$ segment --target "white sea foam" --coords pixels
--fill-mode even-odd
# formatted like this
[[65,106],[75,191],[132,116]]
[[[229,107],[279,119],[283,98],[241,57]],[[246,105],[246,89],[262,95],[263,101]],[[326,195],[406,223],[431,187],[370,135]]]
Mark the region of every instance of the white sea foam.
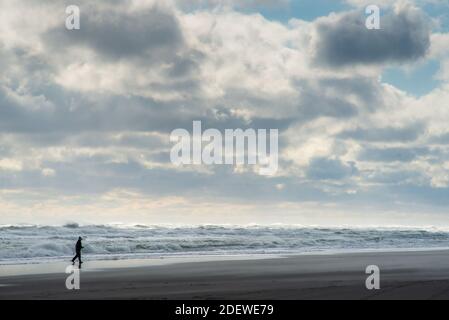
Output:
[[182,226],[128,225],[119,224],[109,225],[89,225],[83,226],[76,223],[70,223],[62,226],[14,225],[0,225],[0,264],[19,263],[33,263],[51,260],[65,260],[73,254],[75,242],[79,235],[85,238],[83,253],[87,259],[121,259],[188,254],[203,255],[265,254],[287,254],[333,250],[398,249],[436,248],[449,247],[449,231],[432,228],[333,228],[307,227],[287,225],[277,225],[265,226],[257,225],[241,226],[219,225]]

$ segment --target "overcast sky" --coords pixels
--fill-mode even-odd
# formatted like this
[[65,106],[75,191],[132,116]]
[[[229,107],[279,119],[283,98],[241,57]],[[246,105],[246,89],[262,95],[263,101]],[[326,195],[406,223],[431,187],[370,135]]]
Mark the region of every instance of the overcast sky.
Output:
[[[136,223],[288,223],[334,225],[449,225],[449,0],[388,1],[339,0],[251,0],[197,0],[177,1],[129,0],[87,1],[19,0],[1,2],[0,13],[0,224],[15,223],[54,224],[72,221],[83,223],[125,222]],[[254,166],[192,166],[176,167],[170,163],[170,132],[177,128],[192,129],[192,120],[201,120],[204,128],[262,128],[279,130],[279,170],[275,176],[261,176]],[[381,30],[366,30],[364,9],[367,3],[381,5]],[[81,10],[81,30],[68,31],[65,27],[66,5],[77,4]]]

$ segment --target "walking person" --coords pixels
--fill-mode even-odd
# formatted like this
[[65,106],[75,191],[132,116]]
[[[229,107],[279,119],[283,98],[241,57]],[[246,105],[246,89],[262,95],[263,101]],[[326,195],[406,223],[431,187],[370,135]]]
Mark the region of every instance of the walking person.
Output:
[[80,236],[76,244],[75,248],[76,254],[72,260],[73,265],[75,264],[75,260],[78,259],[79,261],[79,266],[80,268],[82,263],[81,256],[81,251],[84,247],[82,245],[82,240],[83,240]]

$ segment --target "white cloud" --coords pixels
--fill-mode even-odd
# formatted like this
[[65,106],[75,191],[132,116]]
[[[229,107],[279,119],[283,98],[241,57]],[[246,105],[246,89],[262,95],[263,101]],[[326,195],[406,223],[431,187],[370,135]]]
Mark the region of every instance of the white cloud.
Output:
[[[287,205],[316,201],[323,207],[330,203],[338,207],[349,197],[356,199],[384,199],[385,206],[392,205],[391,185],[404,189],[401,199],[413,195],[412,187],[428,188],[431,204],[433,188],[445,189],[448,185],[448,153],[447,146],[430,141],[447,134],[449,89],[445,84],[424,97],[414,98],[392,86],[381,83],[380,75],[388,61],[375,66],[359,58],[356,67],[347,59],[347,68],[331,68],[314,60],[317,41],[323,41],[317,28],[324,23],[338,23],[346,12],[309,22],[293,19],[287,23],[271,21],[260,14],[238,12],[233,1],[216,1],[206,8],[195,10],[179,9],[176,2],[136,1],[81,3],[84,14],[92,14],[90,29],[74,38],[59,29],[63,25],[55,3],[50,1],[38,6],[27,1],[16,1],[0,13],[0,67],[0,174],[6,190],[41,190],[34,205],[29,206],[27,216],[32,210],[69,215],[85,209],[84,218],[104,210],[103,220],[109,214],[115,219],[129,210],[133,218],[152,219],[165,212],[172,217],[193,214],[207,220],[207,212],[217,202],[225,208],[214,216],[214,221],[231,208],[245,213],[245,220],[263,207],[254,204],[264,200],[266,206],[282,211]],[[192,120],[199,120],[212,127],[280,127],[281,151],[279,175],[270,179],[257,176],[248,167],[174,168],[169,162],[168,132],[179,127],[190,128]],[[431,35],[431,49],[429,57],[442,62],[441,79],[448,79],[446,58],[447,34]],[[18,197],[0,201],[6,211],[19,212],[24,206]],[[109,39],[102,39],[104,27],[116,24],[126,27]],[[144,18],[148,16],[173,22],[158,29]],[[30,15],[35,13],[13,32],[20,14]],[[391,153],[410,150],[406,161]],[[151,37],[135,34],[152,29]],[[251,8],[272,3],[255,1]],[[62,201],[52,201],[56,194],[64,197]],[[101,15],[113,13],[108,19]]]

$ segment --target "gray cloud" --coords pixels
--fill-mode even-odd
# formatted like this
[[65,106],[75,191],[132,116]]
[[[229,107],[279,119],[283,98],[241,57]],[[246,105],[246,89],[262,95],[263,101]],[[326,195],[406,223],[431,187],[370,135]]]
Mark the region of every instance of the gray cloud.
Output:
[[428,178],[420,172],[415,171],[398,169],[399,170],[382,171],[380,170],[364,172],[365,176],[364,178],[368,180],[366,181],[387,185],[392,185],[415,184],[429,184]]
[[346,139],[348,138],[361,141],[378,142],[392,141],[407,142],[414,141],[424,132],[425,126],[421,123],[417,123],[403,128],[388,127],[372,128],[358,128],[351,130],[346,130],[339,134],[339,137]]
[[429,142],[437,144],[448,145],[449,145],[449,133],[445,133],[435,136],[431,137]]
[[93,5],[87,10],[83,10],[82,21],[82,28],[72,32],[60,27],[50,30],[42,37],[55,48],[79,46],[89,47],[103,56],[111,59],[132,58],[141,57],[145,55],[148,59],[147,63],[154,62],[175,57],[177,52],[183,45],[183,36],[178,22],[174,14],[155,6],[144,11],[128,12],[104,9],[99,11]]
[[[294,116],[300,122],[307,122],[320,117],[340,118],[342,119],[355,117],[361,113],[372,111],[374,105],[381,105],[381,97],[380,90],[377,83],[368,78],[355,77],[355,78],[340,79],[334,78],[324,78],[316,80],[307,81],[303,80],[295,82],[295,86],[302,92],[297,102],[297,112]],[[349,94],[357,96],[358,104],[348,99]]]
[[424,147],[418,148],[413,148],[407,147],[409,148],[367,148],[362,151],[359,157],[360,160],[368,161],[387,162],[399,161],[400,162],[409,162],[415,159],[420,156],[429,154],[429,149]]
[[396,13],[389,13],[381,17],[381,30],[370,30],[365,27],[365,21],[366,17],[362,11],[355,11],[342,14],[336,20],[328,18],[318,22],[316,28],[318,37],[316,45],[315,61],[320,64],[334,67],[338,67],[359,64],[368,64],[399,63],[412,61],[425,56],[430,46],[430,27],[424,14],[418,9],[407,7]]
[[[445,188],[443,164],[449,156],[435,147],[415,147],[426,134],[426,120],[407,108],[404,118],[398,116],[405,100],[390,87],[383,86],[373,74],[353,74],[333,68],[338,65],[369,64],[409,61],[423,56],[428,46],[427,24],[421,14],[409,9],[385,16],[380,31],[364,30],[363,14],[343,13],[337,22],[323,17],[318,24],[317,60],[325,70],[316,71],[313,66],[299,64],[295,59],[307,50],[290,46],[291,35],[308,30],[265,21],[262,16],[230,12],[190,13],[188,19],[198,19],[198,25],[211,25],[199,36],[195,27],[184,31],[176,16],[184,13],[156,7],[134,12],[125,11],[128,1],[115,0],[82,6],[82,29],[79,33],[66,31],[62,26],[49,30],[31,46],[24,45],[26,37],[9,47],[0,45],[0,162],[0,187],[39,190],[49,199],[54,195],[80,195],[81,203],[90,194],[98,195],[116,189],[133,190],[149,196],[177,196],[212,201],[222,198],[251,205],[265,201],[318,202],[359,201],[363,206],[384,200],[395,204],[398,200],[391,185],[400,184],[407,199],[421,189],[403,186],[430,185]],[[255,175],[252,171],[236,172],[232,166],[190,167],[179,169],[170,166],[168,135],[175,128],[192,129],[192,120],[202,120],[203,129],[272,128],[280,130],[280,175],[269,179]],[[432,201],[436,195],[448,193],[428,187],[422,201]],[[79,65],[88,68],[72,78],[68,66],[75,67]],[[418,159],[423,169],[411,171],[409,162]],[[446,134],[428,141],[443,144],[449,141]],[[242,34],[226,34],[228,24],[232,24]],[[111,84],[106,77],[118,66]],[[78,82],[85,79],[89,85],[77,87]],[[391,109],[396,117],[390,121],[388,113]],[[404,147],[389,149],[389,143]],[[78,47],[90,49],[76,53]],[[24,190],[23,202],[29,197]]]
[[353,162],[343,163],[340,159],[315,158],[313,158],[306,172],[308,178],[318,180],[338,180],[346,178],[358,173],[358,169]]

